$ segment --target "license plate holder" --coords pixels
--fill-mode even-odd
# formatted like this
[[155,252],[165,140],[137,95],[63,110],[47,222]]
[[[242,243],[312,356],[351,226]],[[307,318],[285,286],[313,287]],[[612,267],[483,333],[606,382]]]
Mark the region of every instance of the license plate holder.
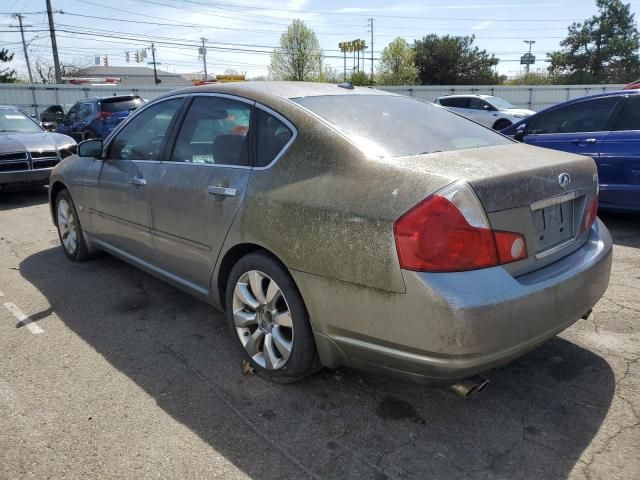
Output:
[[545,205],[532,211],[532,217],[534,228],[537,238],[536,254],[544,252],[557,246],[570,241],[575,237],[574,224],[574,199],[570,199],[562,202]]

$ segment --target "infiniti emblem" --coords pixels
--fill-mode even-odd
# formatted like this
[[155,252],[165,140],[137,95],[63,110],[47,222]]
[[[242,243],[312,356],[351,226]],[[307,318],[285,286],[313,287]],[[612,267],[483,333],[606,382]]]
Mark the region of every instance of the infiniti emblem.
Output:
[[562,189],[567,188],[571,182],[571,178],[569,174],[567,173],[561,173],[558,177],[558,183]]

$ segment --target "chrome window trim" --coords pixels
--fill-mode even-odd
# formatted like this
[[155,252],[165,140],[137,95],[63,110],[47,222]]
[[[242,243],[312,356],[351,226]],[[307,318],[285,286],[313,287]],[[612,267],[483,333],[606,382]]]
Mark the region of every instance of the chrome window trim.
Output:
[[214,92],[193,92],[189,94],[193,97],[200,97],[205,96],[218,97],[242,102],[253,106],[256,105],[256,101],[243,97],[233,95],[229,94]]
[[[292,136],[280,151],[268,165],[261,167],[253,167],[254,170],[259,171],[269,170],[277,161],[285,155],[289,148],[295,141],[297,139],[298,133],[297,129],[294,124],[281,114],[266,106],[256,102],[255,107],[273,116],[282,122],[292,132]],[[256,151],[257,149],[257,131],[256,133]]]

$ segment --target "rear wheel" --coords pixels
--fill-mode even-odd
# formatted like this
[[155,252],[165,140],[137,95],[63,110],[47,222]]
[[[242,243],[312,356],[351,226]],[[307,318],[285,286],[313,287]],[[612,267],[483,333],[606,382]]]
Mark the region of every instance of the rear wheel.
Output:
[[316,371],[319,367],[318,357],[306,307],[290,275],[280,263],[265,253],[257,252],[241,258],[232,269],[227,283],[226,294],[227,317],[233,333],[238,339],[246,358],[258,374],[274,382],[284,383],[296,381]]
[[76,209],[68,190],[64,189],[59,192],[55,201],[55,211],[59,236],[65,255],[70,259],[74,261],[83,261],[89,258],[89,253],[83,237],[82,228],[80,224]]
[[500,119],[493,125],[493,129],[499,131],[512,125],[512,124],[513,123],[508,120],[504,119]]

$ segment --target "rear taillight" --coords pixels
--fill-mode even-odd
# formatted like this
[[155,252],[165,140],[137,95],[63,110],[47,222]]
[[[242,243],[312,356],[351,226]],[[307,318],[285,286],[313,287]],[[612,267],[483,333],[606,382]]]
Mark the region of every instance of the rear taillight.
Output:
[[101,120],[106,120],[112,117],[112,113],[102,111],[98,113],[97,118]]
[[595,222],[597,217],[598,203],[599,198],[597,194],[592,201],[587,207],[585,211],[584,219],[583,224],[583,231],[590,229]]
[[458,182],[429,197],[403,215],[394,225],[394,233],[397,250],[401,267],[410,270],[436,272],[464,271],[488,267],[512,262],[528,257],[524,237],[518,233],[495,231],[491,230],[487,217],[479,201],[470,187],[465,182]]

